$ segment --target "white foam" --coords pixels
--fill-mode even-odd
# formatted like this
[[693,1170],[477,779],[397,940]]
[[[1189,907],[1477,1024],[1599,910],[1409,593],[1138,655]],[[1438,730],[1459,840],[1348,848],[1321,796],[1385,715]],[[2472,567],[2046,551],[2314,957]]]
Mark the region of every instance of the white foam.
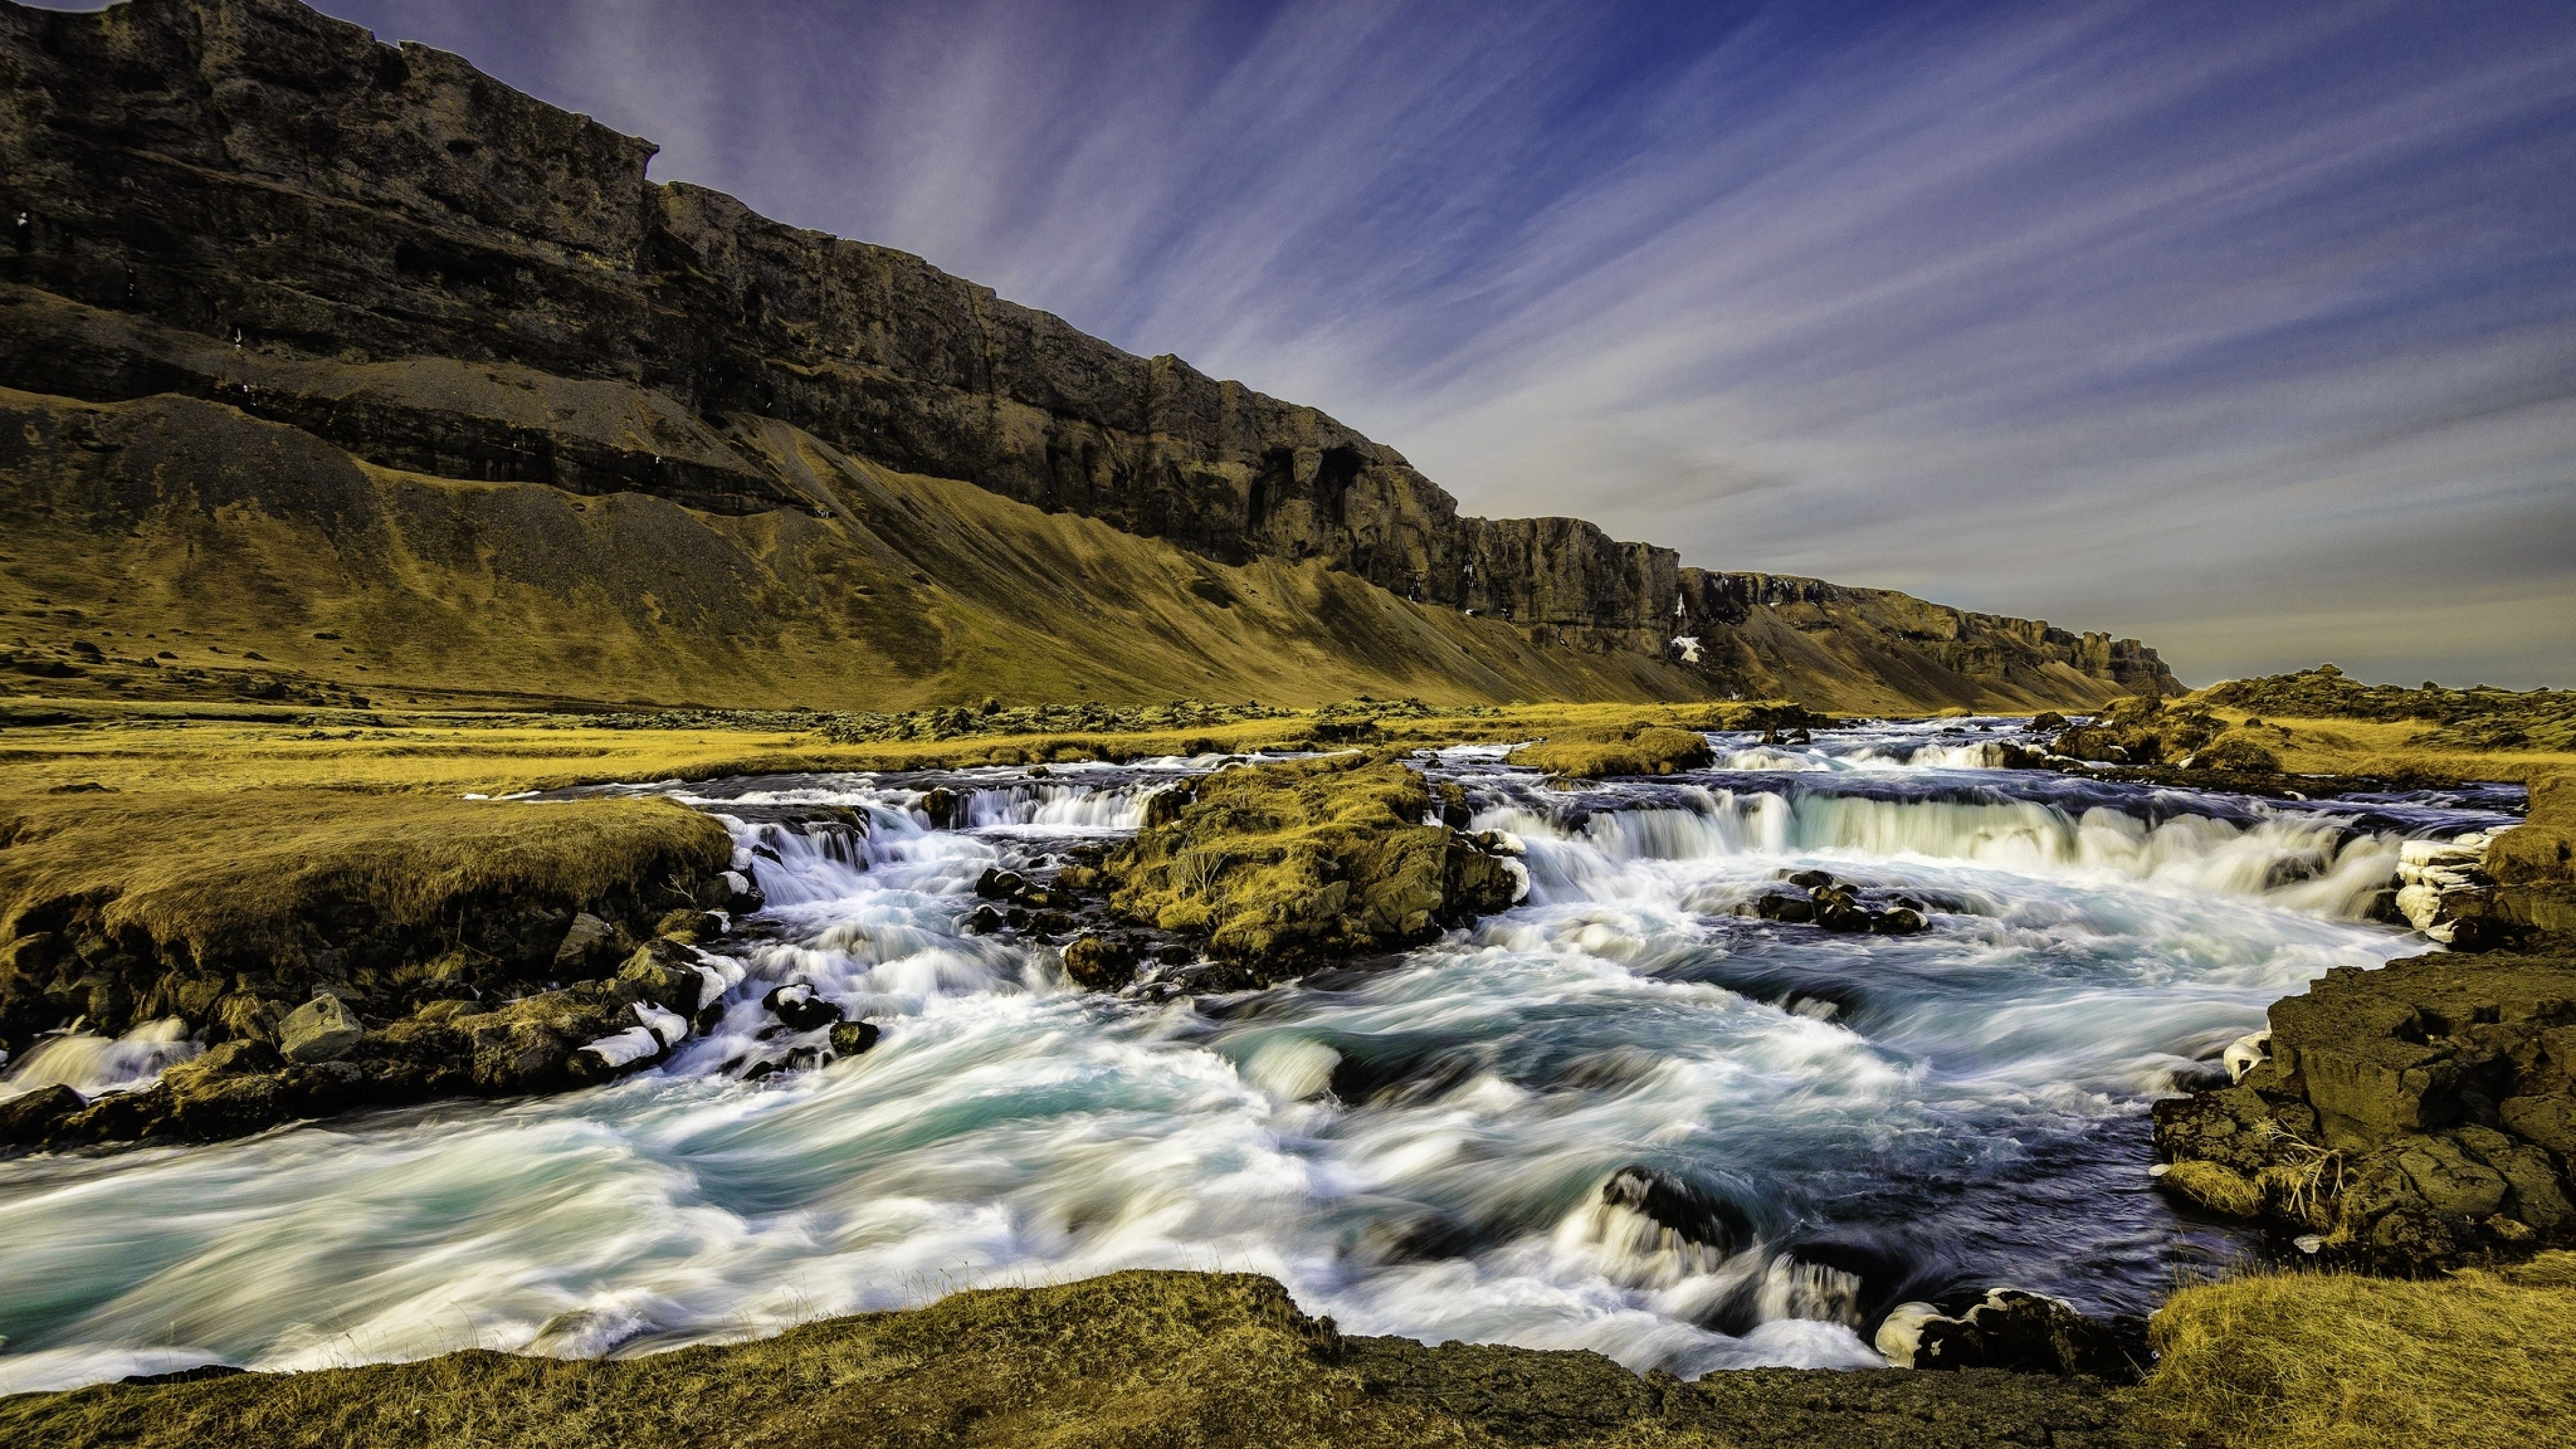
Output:
[[52,1085],[68,1086],[85,1097],[147,1088],[169,1067],[198,1055],[203,1048],[190,1038],[186,1024],[176,1017],[141,1024],[116,1039],[90,1033],[59,1036],[41,1041],[0,1085],[0,1097],[14,1096]]

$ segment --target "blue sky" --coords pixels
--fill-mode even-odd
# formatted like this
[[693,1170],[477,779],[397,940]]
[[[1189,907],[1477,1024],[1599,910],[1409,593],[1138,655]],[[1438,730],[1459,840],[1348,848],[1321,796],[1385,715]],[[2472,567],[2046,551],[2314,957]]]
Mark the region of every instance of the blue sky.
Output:
[[1164,352],[1331,413],[1397,447],[1476,512],[1575,514],[1679,549],[1688,564],[1811,574],[2148,638],[2193,682],[2332,659],[2370,678],[2576,685],[2576,3],[1635,4],[821,3],[817,0],[323,0],[330,13],[463,54],[505,81],[663,145],[652,174],[720,187],[775,218],[904,248],[1141,353]]

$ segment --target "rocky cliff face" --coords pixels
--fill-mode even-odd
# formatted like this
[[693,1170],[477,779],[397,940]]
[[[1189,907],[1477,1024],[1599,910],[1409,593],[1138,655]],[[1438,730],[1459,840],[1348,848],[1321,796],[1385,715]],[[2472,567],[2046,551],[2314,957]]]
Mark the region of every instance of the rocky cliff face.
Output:
[[1682,569],[1678,578],[1680,633],[1700,641],[1701,670],[1743,696],[1788,695],[1820,707],[1891,711],[1930,704],[1982,707],[2037,706],[2059,701],[2091,704],[2123,693],[2160,698],[2183,690],[2153,650],[2132,639],[2069,631],[2038,621],[1968,612],[1887,590],[1852,588],[1804,577]]
[[[1580,519],[1473,519],[1398,454],[1316,411],[1206,377],[1175,357],[1138,358],[904,253],[769,222],[721,193],[646,180],[652,146],[508,89],[456,57],[417,45],[391,46],[289,0],[133,0],[95,15],[0,7],[0,217],[0,386],[92,402],[183,392],[303,430],[371,464],[437,476],[658,495],[702,512],[745,514],[812,506],[740,442],[746,431],[781,422],[854,457],[1082,515],[1225,562],[1318,560],[1412,601],[1506,619],[1539,645],[1672,657],[1674,636],[1717,633],[1728,667],[1700,671],[1712,690],[1785,672],[1742,627],[1802,606],[1884,613],[1898,596],[1681,570],[1672,550],[1615,541]],[[2064,701],[2174,686],[2150,650],[1904,601],[1921,613],[1906,671],[1990,673],[2000,693]],[[1789,583],[1833,596],[1773,599]]]

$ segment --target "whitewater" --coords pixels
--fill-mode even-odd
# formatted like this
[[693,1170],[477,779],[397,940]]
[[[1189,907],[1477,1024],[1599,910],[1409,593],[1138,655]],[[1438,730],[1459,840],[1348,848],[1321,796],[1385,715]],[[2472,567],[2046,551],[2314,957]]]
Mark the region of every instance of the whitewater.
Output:
[[[470,1346],[561,1355],[630,1354],[767,1333],[815,1317],[918,1304],[962,1287],[1051,1283],[1133,1266],[1265,1272],[1346,1331],[1598,1350],[1636,1369],[1876,1365],[1867,1330],[1896,1300],[2005,1283],[2117,1312],[2149,1309],[2182,1271],[2260,1250],[2241,1231],[2184,1217],[2150,1189],[2147,1108],[2156,1097],[2223,1077],[2217,1058],[2278,999],[2334,966],[2373,967],[2425,944],[2371,917],[2407,838],[2446,838],[2510,820],[2477,792],[2320,803],[2259,801],[1997,768],[2019,721],[1976,719],[1824,731],[1803,747],[1714,735],[1719,767],[1679,777],[1560,789],[1476,746],[1416,761],[1469,790],[1476,828],[1505,834],[1528,881],[1519,905],[1403,955],[1349,963],[1271,989],[1205,996],[1147,982],[1116,997],[1071,988],[1053,945],[968,929],[976,879],[996,865],[1044,877],[1072,847],[1136,830],[1150,794],[1226,758],[897,775],[812,775],[615,787],[673,796],[724,818],[767,904],[708,952],[705,976],[722,1018],[653,1067],[606,1087],[541,1100],[452,1102],[291,1127],[234,1143],[0,1162],[0,1393],[218,1362],[271,1370],[417,1357]],[[1920,935],[1838,935],[1754,913],[1786,874],[1812,869],[1926,916]],[[6,1085],[136,1086],[197,1048],[164,1027],[31,1055]],[[779,1032],[761,997],[800,984],[883,1029],[873,1050],[815,1067],[822,1033]],[[944,786],[965,801],[954,829],[933,829],[921,799]],[[1688,1201],[1704,1228],[1680,1233],[1639,1194]]]

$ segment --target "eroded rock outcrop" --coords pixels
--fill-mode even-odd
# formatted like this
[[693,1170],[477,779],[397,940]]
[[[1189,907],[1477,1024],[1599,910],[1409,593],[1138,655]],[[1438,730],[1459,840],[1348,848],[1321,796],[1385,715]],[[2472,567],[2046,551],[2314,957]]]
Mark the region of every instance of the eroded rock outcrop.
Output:
[[2576,1187],[2568,1177],[2576,1125],[2576,958],[2494,953],[2419,957],[2369,972],[2342,967],[2272,1008],[2268,1059],[2252,1065],[2235,1085],[2157,1104],[2155,1129],[2165,1186],[2215,1211],[2273,1222],[2330,1258],[2386,1271],[2414,1272],[2576,1240]]

